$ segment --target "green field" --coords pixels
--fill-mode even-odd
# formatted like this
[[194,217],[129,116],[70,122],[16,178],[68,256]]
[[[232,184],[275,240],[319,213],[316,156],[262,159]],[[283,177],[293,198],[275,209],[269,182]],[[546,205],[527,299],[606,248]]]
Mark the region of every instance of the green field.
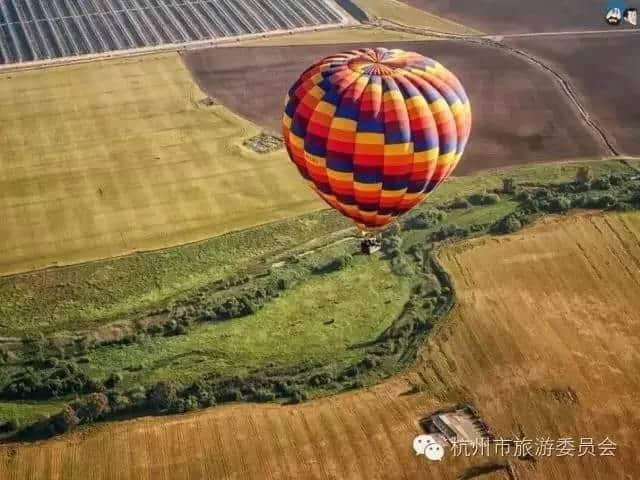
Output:
[[201,240],[223,233],[319,209],[322,205],[302,181],[283,150],[260,156],[241,146],[242,142],[261,130],[218,105],[207,106],[199,102],[204,98],[176,53],[170,53],[0,74],[0,217],[3,227],[0,237],[0,276],[55,265],[64,265],[117,256]]
[[[349,227],[350,223],[338,214],[327,210],[217,237],[201,243],[92,263],[4,278],[0,278],[0,334],[22,336],[53,332],[63,329],[84,329],[134,315],[159,305],[181,293],[206,285],[255,263],[256,258],[267,257]],[[501,187],[502,178],[512,176],[522,182],[546,183],[566,181],[574,177],[580,162],[520,167],[450,179],[426,201],[424,207],[446,203],[457,196]],[[597,161],[589,163],[595,175],[629,171],[629,167],[618,161]],[[473,209],[450,216],[455,221],[455,215],[471,216],[486,215],[492,211]],[[499,216],[507,205],[501,202],[493,213]]]
[[[204,375],[240,377],[269,369],[293,370],[307,366],[337,372],[364,359],[368,352],[361,346],[377,338],[399,318],[418,277],[390,273],[390,263],[374,257],[354,256],[352,266],[330,273],[315,274],[314,269],[357,249],[357,242],[347,237],[355,232],[347,221],[332,211],[325,210],[217,237],[204,242],[110,260],[3,278],[0,282],[0,315],[4,320],[0,334],[34,337],[42,333],[48,335],[92,329],[112,320],[134,320],[165,307],[174,308],[177,300],[190,298],[201,288],[221,279],[253,269],[273,271],[307,271],[297,284],[269,301],[254,314],[220,322],[200,322],[191,326],[185,336],[143,335],[131,344],[93,347],[84,353],[78,369],[101,381],[114,372],[123,375],[120,390],[164,380],[179,380],[187,384]],[[512,177],[518,185],[531,189],[572,181],[579,166],[589,165],[595,176],[615,173],[634,174],[633,168],[621,161],[611,160],[520,167],[451,179],[417,211],[438,207],[447,210],[446,218],[433,228],[406,230],[402,235],[405,249],[425,242],[437,229],[452,225],[461,228],[492,224],[514,211],[519,205],[512,197],[505,197],[491,205],[454,209],[448,207],[456,197],[500,189],[503,178]],[[56,409],[60,400],[31,404],[16,402],[0,402],[0,420],[17,419],[24,423]],[[0,376],[6,385],[12,374],[24,369],[20,364],[0,366]],[[391,371],[404,361],[397,357],[390,364]],[[403,320],[392,328],[403,328]]]
[[[352,348],[358,344],[374,340],[398,315],[409,296],[408,282],[390,273],[388,265],[373,258],[361,258],[352,268],[311,279],[260,310],[254,315],[225,322],[202,325],[191,330],[188,335],[173,337],[153,337],[141,343],[119,347],[103,347],[90,352],[87,356],[90,361],[84,369],[94,377],[104,378],[114,371],[124,371],[124,388],[163,380],[195,381],[203,372],[214,372],[221,376],[244,375],[253,370],[269,366],[280,368],[309,365],[329,365],[334,371],[359,361],[364,355],[362,348]],[[133,372],[126,371],[133,366],[142,368]]]

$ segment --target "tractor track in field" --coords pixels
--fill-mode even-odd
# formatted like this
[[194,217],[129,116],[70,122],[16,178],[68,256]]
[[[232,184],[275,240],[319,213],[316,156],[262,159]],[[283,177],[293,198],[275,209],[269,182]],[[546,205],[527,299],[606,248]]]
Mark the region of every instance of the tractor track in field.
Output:
[[520,57],[552,75],[569,101],[574,106],[585,125],[594,132],[612,156],[619,157],[621,153],[603,127],[598,124],[582,104],[571,82],[560,73],[549,65],[531,54],[502,42],[501,39],[506,37],[496,35],[490,36],[461,35],[448,33],[444,33],[422,28],[408,26],[398,22],[387,20],[373,22],[371,23],[383,28],[410,33],[417,33],[434,36],[439,38],[459,41],[473,44],[502,49],[512,54]]

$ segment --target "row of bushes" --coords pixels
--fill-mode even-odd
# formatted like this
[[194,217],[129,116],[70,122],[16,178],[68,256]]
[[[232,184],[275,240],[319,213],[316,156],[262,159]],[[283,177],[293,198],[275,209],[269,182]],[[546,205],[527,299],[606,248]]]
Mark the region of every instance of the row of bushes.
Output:
[[32,400],[44,400],[61,397],[70,394],[85,394],[91,392],[98,392],[113,388],[119,383],[122,378],[120,374],[115,373],[111,375],[103,382],[92,378],[80,371],[76,363],[72,361],[58,361],[55,357],[47,361],[51,368],[39,368],[27,367],[12,376],[10,380],[0,391],[0,398],[11,400],[27,399]]
[[475,193],[466,197],[458,196],[450,203],[449,208],[456,209],[464,209],[473,206],[483,206],[492,205],[500,202],[500,196],[496,193],[483,192],[481,193]]
[[433,227],[442,222],[446,217],[446,212],[435,208],[431,208],[411,215],[403,221],[403,227],[408,230],[417,229],[428,229]]
[[[139,387],[124,391],[118,391],[117,387],[120,377],[110,379],[99,386],[97,391],[64,407],[62,411],[27,429],[24,433],[30,436],[49,436],[65,432],[80,424],[87,423],[103,418],[138,412],[169,413],[179,413],[227,402],[246,401],[261,402],[284,401],[295,403],[307,399],[309,391],[320,389],[333,391],[359,387],[367,382],[367,376],[384,364],[389,366],[388,373],[395,371],[400,361],[410,362],[424,337],[447,306],[451,304],[452,292],[449,285],[442,280],[439,273],[432,271],[434,261],[430,250],[424,250],[419,246],[411,249],[408,255],[401,251],[395,258],[401,258],[410,264],[413,271],[421,273],[402,314],[396,319],[391,327],[366,349],[361,361],[341,371],[332,372],[320,365],[311,365],[295,369],[278,370],[270,369],[244,377],[221,378],[208,375],[189,385],[184,385],[173,381],[159,382],[145,388]],[[68,369],[69,373],[77,372],[77,368],[71,367],[65,362],[54,367]]]

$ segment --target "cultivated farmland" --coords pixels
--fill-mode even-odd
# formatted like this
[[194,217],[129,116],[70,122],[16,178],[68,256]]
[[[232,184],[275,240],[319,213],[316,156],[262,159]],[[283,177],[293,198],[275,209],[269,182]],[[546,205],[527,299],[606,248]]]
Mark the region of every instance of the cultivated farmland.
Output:
[[[455,174],[464,174],[485,168],[573,158],[596,157],[609,154],[602,143],[584,123],[577,111],[551,75],[523,59],[503,49],[453,41],[396,42],[393,47],[421,53],[429,57],[436,58],[460,78],[471,100],[473,112],[473,124],[470,142]],[[328,55],[344,50],[378,45],[374,43],[333,45],[208,49],[185,52],[182,57],[203,90],[246,118],[279,132],[284,94],[280,95],[273,92],[286,92],[300,73],[309,65]],[[257,77],[250,73],[256,69],[265,73]]]
[[[580,214],[564,219],[549,218],[520,233],[502,238],[481,238],[454,245],[441,253],[440,258],[453,276],[459,305],[428,341],[410,372],[373,388],[331,397],[294,407],[237,405],[170,419],[148,419],[106,426],[41,444],[4,447],[0,475],[11,480],[59,476],[63,478],[226,478],[399,478],[454,479],[480,471],[494,471],[493,478],[563,480],[570,478],[620,478],[640,472],[640,464],[632,447],[639,442],[640,419],[634,409],[637,403],[640,333],[634,314],[640,310],[640,299],[634,293],[640,283],[640,216],[636,214]],[[534,438],[593,437],[596,456],[537,457],[533,462],[510,457],[447,458],[441,463],[429,462],[413,453],[410,440],[421,431],[417,421],[431,412],[460,401],[472,401],[498,436]],[[615,456],[599,456],[598,445],[606,437],[616,442]]]
[[532,32],[539,32],[601,30],[609,29],[613,31],[620,29],[635,28],[626,22],[611,28],[605,21],[605,7],[609,2],[598,0],[540,0],[524,4],[508,0],[458,0],[454,2],[447,0],[402,0],[404,3],[442,17],[460,22],[470,27],[492,34],[508,34]]
[[322,205],[299,178],[283,151],[259,156],[240,144],[261,131],[219,105],[207,103],[175,53],[5,74],[0,76],[0,193],[0,275],[120,255],[194,241],[232,230],[313,210]]
[[230,0],[103,0],[6,0],[0,3],[0,65],[125,50],[147,48],[162,45],[180,45],[192,42],[308,27],[346,23],[346,16],[329,0],[252,0],[248,1]]
[[[625,53],[635,50],[640,42],[640,34],[613,33],[605,38],[599,37],[589,37],[585,38],[567,37],[559,41],[549,37],[509,39],[505,40],[507,44],[525,51],[550,65],[570,82],[583,105],[609,137],[617,150],[622,154],[633,155],[640,155],[640,143],[637,136],[640,131],[640,110],[637,100],[640,95],[640,63],[632,61],[628,62],[624,60]],[[620,58],[620,61],[592,61],[595,59]]]

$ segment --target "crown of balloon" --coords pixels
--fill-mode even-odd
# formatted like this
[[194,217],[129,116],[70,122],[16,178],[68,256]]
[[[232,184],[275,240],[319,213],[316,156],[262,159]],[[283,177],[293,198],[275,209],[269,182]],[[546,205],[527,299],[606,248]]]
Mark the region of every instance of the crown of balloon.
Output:
[[357,52],[347,63],[348,66],[351,70],[371,76],[377,76],[384,77],[393,75],[402,69],[415,66],[424,68],[424,57],[411,52],[396,49],[390,50],[382,48],[375,49],[364,49]]

